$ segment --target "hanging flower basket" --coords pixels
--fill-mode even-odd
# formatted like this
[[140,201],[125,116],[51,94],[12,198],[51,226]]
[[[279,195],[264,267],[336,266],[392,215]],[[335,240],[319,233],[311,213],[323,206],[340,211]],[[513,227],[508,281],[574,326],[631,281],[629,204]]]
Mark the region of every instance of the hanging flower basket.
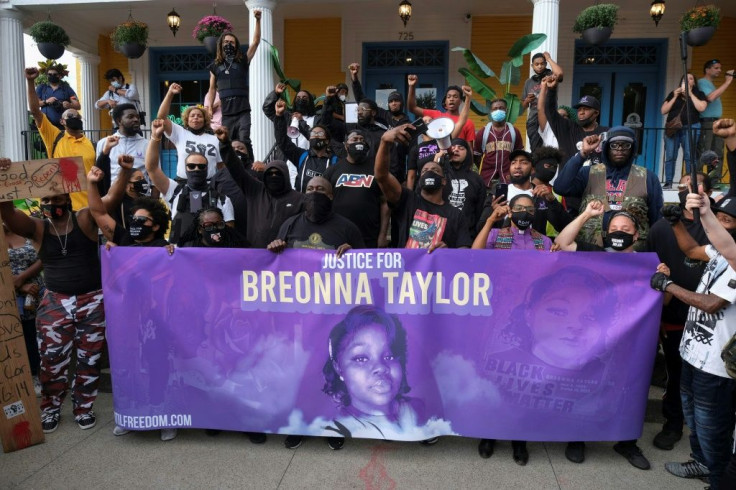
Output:
[[208,53],[212,55],[216,55],[217,49],[217,45],[219,38],[214,36],[208,36],[203,39],[203,43]]
[[42,21],[34,24],[31,28],[29,32],[31,36],[36,43],[38,48],[42,55],[49,59],[59,59],[64,53],[66,48],[70,43],[70,38],[62,27],[50,21]]
[[37,47],[40,53],[46,58],[55,60],[63,56],[66,48],[62,45],[53,43],[41,42],[37,43]]
[[580,34],[584,40],[590,44],[596,45],[604,43],[610,38],[614,26],[618,20],[617,15],[619,6],[614,4],[599,4],[588,7],[580,12],[576,19],[573,27],[573,31]]
[[720,22],[720,9],[711,4],[705,6],[697,6],[685,12],[680,20],[680,26],[682,31],[686,33],[686,41],[689,46],[703,46],[712,38]]
[[146,45],[137,43],[125,43],[125,44],[118,46],[120,52],[128,58],[135,59],[140,58],[144,54],[146,49]]
[[602,44],[609,40],[613,30],[609,27],[593,27],[585,30],[581,33],[582,39],[586,42],[592,45],[597,45]]
[[145,51],[147,45],[149,30],[147,24],[131,19],[117,26],[111,35],[111,40],[115,49],[129,58],[134,59],[141,57]]
[[196,25],[192,33],[192,37],[196,39],[201,43],[204,43],[205,38],[210,37],[218,38],[225,32],[229,32],[233,30],[233,27],[231,23],[223,17],[215,15],[203,17]]

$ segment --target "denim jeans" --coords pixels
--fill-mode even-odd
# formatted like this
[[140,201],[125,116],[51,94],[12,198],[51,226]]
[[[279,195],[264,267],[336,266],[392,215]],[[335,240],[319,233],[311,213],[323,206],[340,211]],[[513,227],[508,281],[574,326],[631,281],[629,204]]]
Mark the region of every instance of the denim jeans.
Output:
[[736,380],[710,374],[696,368],[683,360],[681,375],[681,392],[684,418],[691,432],[690,442],[693,458],[708,467],[711,476],[710,480],[711,490],[717,490],[722,475],[731,455],[731,446],[734,417],[733,397]]
[[[687,173],[691,173],[691,166],[690,139],[688,133],[688,126],[684,126],[671,138],[665,136],[664,140],[665,144],[665,184],[672,184],[675,172],[675,163],[681,145],[684,152],[684,160],[686,164]],[[699,135],[700,123],[691,125],[692,131],[692,141],[697,144]]]

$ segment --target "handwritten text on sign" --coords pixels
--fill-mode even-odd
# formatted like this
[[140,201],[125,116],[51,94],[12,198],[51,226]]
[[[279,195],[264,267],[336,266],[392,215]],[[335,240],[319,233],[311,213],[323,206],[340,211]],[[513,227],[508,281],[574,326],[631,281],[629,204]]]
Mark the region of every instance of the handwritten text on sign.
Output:
[[0,172],[0,201],[14,200],[28,198],[37,198],[54,195],[82,191],[86,180],[85,170],[81,156],[68,158],[48,159],[16,162],[12,163],[9,170],[5,172]]

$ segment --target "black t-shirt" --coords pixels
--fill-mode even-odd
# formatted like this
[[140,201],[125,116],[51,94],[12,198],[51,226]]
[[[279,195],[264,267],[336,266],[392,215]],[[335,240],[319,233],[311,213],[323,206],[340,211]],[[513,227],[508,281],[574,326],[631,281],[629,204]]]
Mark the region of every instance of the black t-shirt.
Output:
[[444,242],[450,248],[470,247],[472,242],[466,220],[462,212],[446,201],[441,205],[431,203],[416,193],[403,187],[399,201],[393,207],[393,219],[397,220],[399,228],[398,247],[403,248],[427,248],[434,243]]
[[308,220],[303,212],[287,219],[280,228],[278,238],[285,241],[289,248],[302,248],[332,250],[337,249],[341,244],[348,243],[353,249],[365,248],[364,242],[359,229],[349,220],[338,214],[334,214],[323,223],[314,223]]
[[[703,272],[706,262],[694,260],[687,258],[678,246],[672,227],[666,219],[662,218],[651,227],[647,241],[647,249],[652,252],[656,252],[660,261],[668,265],[671,272],[671,279],[678,285],[690,291],[696,290]],[[684,326],[690,306],[673,297],[669,304],[664,306],[662,312],[662,321],[667,323]],[[699,245],[705,245],[709,242],[700,222],[683,219],[682,221],[688,232]]]
[[359,164],[352,164],[346,160],[342,159],[335,165],[328,168],[322,176],[332,184],[333,190],[333,210],[348,219],[357,226],[361,233],[367,248],[376,248],[380,229],[381,197],[381,191],[374,177],[374,169],[373,160],[368,160]]
[[[700,122],[700,113],[695,107],[691,99],[688,99],[688,110],[683,110],[684,102],[684,94],[683,97],[678,97],[667,114],[667,123],[680,114],[681,120],[683,125],[696,124]],[[691,89],[693,95],[701,101],[707,101],[707,97],[696,85]],[[664,102],[669,102],[674,96],[674,90],[668,94]]]
[[578,152],[576,144],[581,141],[587,136],[599,134],[608,130],[608,128],[599,125],[593,130],[589,132],[584,131],[580,125],[575,122],[568,119],[564,118],[557,113],[557,90],[549,90],[547,94],[545,110],[545,114],[552,130],[558,141],[559,149],[564,153],[563,166],[573,156]]

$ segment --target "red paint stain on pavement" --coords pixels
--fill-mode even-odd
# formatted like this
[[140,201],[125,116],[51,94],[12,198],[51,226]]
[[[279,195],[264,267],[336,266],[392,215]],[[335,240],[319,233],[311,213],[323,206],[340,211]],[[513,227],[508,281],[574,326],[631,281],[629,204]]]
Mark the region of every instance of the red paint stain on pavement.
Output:
[[359,477],[366,483],[365,490],[394,490],[396,487],[396,482],[387,474],[383,456],[389,449],[386,447],[377,446],[373,448],[371,458],[368,464],[359,471]]

